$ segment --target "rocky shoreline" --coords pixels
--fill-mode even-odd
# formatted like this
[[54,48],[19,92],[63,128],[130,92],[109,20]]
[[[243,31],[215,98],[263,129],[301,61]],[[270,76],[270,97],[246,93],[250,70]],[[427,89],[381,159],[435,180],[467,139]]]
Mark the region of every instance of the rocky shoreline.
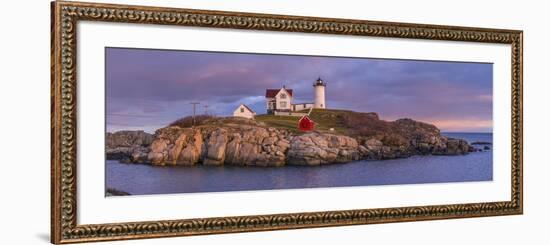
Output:
[[113,133],[106,133],[106,159],[111,160],[120,160],[128,162],[131,155],[135,152],[147,152],[149,147],[153,141],[154,137],[152,134],[147,133],[143,131],[120,131]]
[[131,163],[143,163],[158,166],[190,166],[200,164],[206,165],[273,166],[298,165],[315,166],[327,164],[343,163],[361,160],[376,160],[402,158],[414,155],[455,155],[466,154],[477,150],[464,140],[445,137],[441,135],[439,129],[432,125],[408,119],[400,119],[390,123],[393,130],[391,134],[380,131],[368,136],[357,136],[315,131],[302,134],[296,134],[284,129],[268,127],[261,123],[246,119],[232,118],[215,118],[201,125],[193,127],[170,126],[158,129],[154,135],[141,131],[121,131],[107,134],[106,145],[107,159]]
[[116,189],[112,188],[107,188],[105,191],[106,196],[126,196],[131,195],[130,193]]

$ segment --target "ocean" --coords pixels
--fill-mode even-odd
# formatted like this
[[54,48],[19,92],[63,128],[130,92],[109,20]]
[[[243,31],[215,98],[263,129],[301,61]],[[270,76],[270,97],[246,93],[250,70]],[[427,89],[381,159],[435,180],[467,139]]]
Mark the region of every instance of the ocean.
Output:
[[[493,175],[493,146],[490,145],[491,150],[455,156],[414,156],[402,159],[369,161],[360,161],[348,163],[318,166],[250,167],[228,166],[197,166],[155,167],[143,164],[126,164],[111,160],[106,161],[106,188],[112,188],[135,195],[212,192],[285,189],[360,186],[435,183],[481,181],[492,181]],[[492,142],[492,133],[442,133],[447,136],[464,139],[471,143],[477,141]]]

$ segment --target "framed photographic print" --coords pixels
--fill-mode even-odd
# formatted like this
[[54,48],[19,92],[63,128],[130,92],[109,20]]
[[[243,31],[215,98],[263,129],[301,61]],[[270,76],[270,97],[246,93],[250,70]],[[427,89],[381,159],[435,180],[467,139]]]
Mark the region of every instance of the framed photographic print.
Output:
[[52,19],[52,128],[52,184],[51,243],[66,243],[367,224],[519,214],[523,212],[522,173],[522,31],[510,30],[247,13],[56,1],[51,3]]

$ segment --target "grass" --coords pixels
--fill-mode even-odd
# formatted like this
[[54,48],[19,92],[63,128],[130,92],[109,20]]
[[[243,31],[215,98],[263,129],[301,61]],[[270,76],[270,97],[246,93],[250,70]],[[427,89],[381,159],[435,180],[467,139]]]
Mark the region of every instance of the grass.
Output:
[[[313,109],[309,116],[315,123],[315,130],[322,132],[331,132],[341,134],[349,134],[359,126],[354,124],[362,125],[367,122],[363,118],[357,116],[365,114],[346,110],[324,109]],[[169,126],[178,126],[182,128],[204,125],[222,125],[226,123],[236,123],[240,124],[247,123],[247,119],[228,117],[217,117],[209,115],[195,115],[195,123],[193,123],[193,116],[187,116],[179,119],[169,124]],[[295,116],[280,116],[265,114],[255,116],[255,121],[263,123],[267,126],[270,127],[285,129],[297,134],[304,133],[298,129],[298,122],[301,117]],[[309,112],[309,109],[298,112],[305,113]],[[254,123],[253,119],[248,123]]]
[[257,115],[254,119],[259,122],[262,122],[266,124],[266,126],[278,128],[286,129],[295,133],[300,132],[297,127],[298,127],[298,121],[300,117],[286,116],[278,116],[272,115],[265,114],[261,115]]
[[[348,114],[354,112],[343,110],[314,109],[310,115],[310,117],[315,123],[315,130],[324,132],[347,133],[349,129],[344,122],[344,116]],[[298,121],[301,117],[287,116],[279,116],[263,114],[264,115],[257,115],[254,120],[265,123],[267,126],[286,129],[296,133],[303,133],[298,128]],[[334,131],[330,131],[330,127],[334,129]],[[310,110],[304,110],[303,112],[307,112]]]
[[[350,110],[315,109],[311,112],[310,117],[315,123],[315,130],[322,132],[332,132],[338,134],[347,135],[353,137],[362,142],[372,138],[380,140],[385,145],[398,147],[407,145],[410,140],[415,139],[421,135],[432,135],[439,134],[439,130],[433,125],[408,119],[401,119],[394,121],[390,121],[380,120],[377,114],[372,112],[368,113],[348,111]],[[298,123],[299,117],[266,115],[258,115],[255,120],[265,123],[268,126],[287,129],[298,134],[305,133],[298,130]]]

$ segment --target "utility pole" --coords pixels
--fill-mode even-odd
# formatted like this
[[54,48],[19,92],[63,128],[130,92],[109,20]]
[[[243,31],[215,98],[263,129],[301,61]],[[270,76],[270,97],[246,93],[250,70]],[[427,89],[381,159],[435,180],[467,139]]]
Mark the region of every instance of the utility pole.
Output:
[[192,104],[193,108],[193,126],[195,126],[196,120],[195,122],[196,109],[196,105],[201,104],[198,102],[192,102],[189,104]]
[[208,115],[208,108],[209,106],[208,105],[204,105],[205,109],[205,115]]

